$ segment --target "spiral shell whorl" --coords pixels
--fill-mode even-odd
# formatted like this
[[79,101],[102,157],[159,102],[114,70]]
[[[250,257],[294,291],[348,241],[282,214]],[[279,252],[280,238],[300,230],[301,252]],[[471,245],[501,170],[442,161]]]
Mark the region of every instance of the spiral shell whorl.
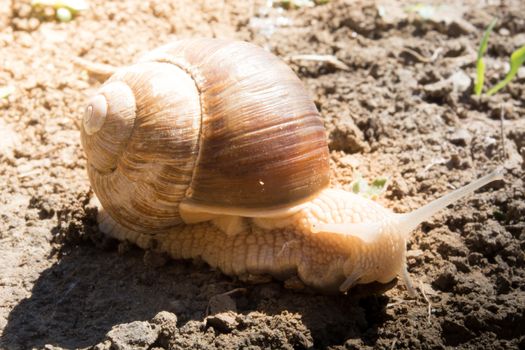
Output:
[[111,82],[107,83],[100,88],[98,93],[90,99],[83,118],[82,129],[82,143],[90,164],[102,173],[108,173],[113,171],[116,167],[118,162],[118,158],[125,148],[134,126],[136,105],[134,95],[129,86],[119,81]]
[[199,154],[191,184],[185,202],[198,207],[219,208],[239,214],[246,208],[246,213],[274,208],[282,208],[304,202],[329,185],[329,158],[324,125],[316,108],[300,80],[286,64],[266,50],[249,43],[212,39],[186,39],[163,46],[143,56],[142,61],[169,62],[182,68],[192,76],[200,93],[202,115],[201,138],[199,142]]
[[[197,156],[200,125],[200,103],[194,82],[184,71],[173,65],[165,63],[147,62],[123,68],[116,72],[101,89],[100,93],[107,97],[108,105],[108,114],[106,122],[95,135],[90,135],[83,129],[84,148],[88,158],[88,172],[93,189],[103,206],[113,218],[128,228],[139,232],[158,231],[172,226],[181,222],[178,210],[179,202],[183,199],[192,177],[195,160]],[[115,129],[109,122],[113,119],[130,120],[128,111],[119,115],[112,114],[112,102],[116,96],[130,93],[136,106],[130,128]],[[106,151],[104,144],[111,150],[114,148],[109,135],[122,141],[118,152]],[[100,163],[108,163],[106,153],[113,154],[111,166],[100,167]],[[106,93],[107,87],[119,87],[110,94]],[[100,134],[108,137],[94,139]],[[92,144],[100,139],[100,144]]]
[[[180,40],[151,52],[134,65],[118,70],[103,86],[88,108],[82,130],[82,140],[88,160],[88,172],[92,186],[102,205],[115,220],[127,228],[142,233],[167,229],[182,222],[178,205],[182,203],[193,210],[216,214],[219,207],[222,214],[243,216],[262,215],[269,209],[281,210],[307,201],[329,185],[329,157],[324,126],[318,112],[299,79],[285,63],[261,48],[251,44],[212,39]],[[104,98],[108,104],[105,112]]]

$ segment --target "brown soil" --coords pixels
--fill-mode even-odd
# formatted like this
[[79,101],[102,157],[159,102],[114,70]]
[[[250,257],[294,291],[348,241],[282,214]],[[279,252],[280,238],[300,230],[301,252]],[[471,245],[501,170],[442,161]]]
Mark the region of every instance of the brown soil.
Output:
[[[7,0],[0,3],[0,86],[12,85],[16,90],[0,102],[0,311],[1,347],[8,349],[47,348],[139,349],[222,348],[411,348],[525,348],[525,171],[525,68],[509,86],[491,98],[471,96],[477,46],[485,26],[494,15],[500,19],[490,39],[487,55],[487,84],[492,85],[504,76],[506,62],[513,50],[525,44],[525,5],[520,1],[507,1],[495,6],[466,1],[441,19],[424,19],[393,2],[333,1],[315,7],[286,10],[266,7],[264,1],[89,1],[91,9],[66,24],[31,12],[29,1]],[[333,185],[348,189],[357,172],[369,180],[382,175],[390,178],[389,190],[378,200],[397,211],[410,210],[505,163],[505,181],[490,185],[433,218],[416,231],[409,245],[409,270],[418,287],[418,296],[410,299],[402,283],[381,295],[352,294],[329,297],[286,289],[279,282],[247,286],[201,264],[168,260],[128,245],[116,243],[96,231],[93,210],[89,207],[90,191],[78,129],[84,102],[99,84],[71,63],[72,55],[114,65],[129,64],[143,52],[171,40],[191,36],[233,37],[262,45],[289,62],[309,89],[327,125],[332,157]],[[351,69],[344,70],[327,63],[290,59],[295,54],[333,54]],[[500,118],[504,118],[502,138]]]

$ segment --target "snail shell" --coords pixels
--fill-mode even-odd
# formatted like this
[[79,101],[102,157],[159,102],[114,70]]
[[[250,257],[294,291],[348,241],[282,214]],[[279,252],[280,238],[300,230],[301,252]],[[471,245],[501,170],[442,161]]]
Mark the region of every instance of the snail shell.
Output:
[[136,64],[118,70],[89,102],[84,115],[81,131],[82,142],[88,161],[88,173],[92,186],[102,205],[116,221],[130,229],[140,232],[163,230],[183,222],[199,222],[218,215],[266,216],[308,201],[329,185],[329,158],[324,126],[316,108],[298,78],[288,66],[271,54],[252,44],[211,39],[192,39],[178,41],[148,53]]

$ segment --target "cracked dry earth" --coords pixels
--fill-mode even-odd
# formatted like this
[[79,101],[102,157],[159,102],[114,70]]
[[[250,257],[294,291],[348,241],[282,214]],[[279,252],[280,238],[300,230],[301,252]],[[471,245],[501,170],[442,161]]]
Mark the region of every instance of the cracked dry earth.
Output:
[[[519,1],[442,3],[434,17],[424,18],[397,2],[331,0],[326,4],[295,9],[269,7],[266,1],[89,1],[90,9],[65,24],[31,12],[30,2],[10,0],[0,2],[0,87],[13,86],[15,91],[0,100],[0,348],[7,349],[45,348],[140,349],[226,348],[437,349],[448,348],[525,349],[525,171],[525,69],[509,85],[493,97],[472,97],[477,46],[484,29],[493,17],[499,18],[488,44],[486,84],[493,85],[504,76],[509,54],[525,43],[525,5]],[[246,40],[261,45],[288,62],[306,85],[324,119],[329,139],[333,186],[348,189],[358,174],[369,180],[382,176],[390,178],[387,190],[377,201],[399,212],[411,210],[504,164],[506,180],[493,183],[444,211],[419,227],[408,244],[408,269],[418,288],[418,296],[410,299],[402,282],[380,295],[365,287],[337,297],[286,289],[281,282],[252,285],[229,278],[199,262],[177,261],[105,237],[96,227],[78,127],[86,99],[100,84],[70,62],[75,55],[97,62],[118,65],[131,63],[143,52],[174,39],[193,36],[224,37]],[[297,59],[298,54],[332,54],[345,66]]]

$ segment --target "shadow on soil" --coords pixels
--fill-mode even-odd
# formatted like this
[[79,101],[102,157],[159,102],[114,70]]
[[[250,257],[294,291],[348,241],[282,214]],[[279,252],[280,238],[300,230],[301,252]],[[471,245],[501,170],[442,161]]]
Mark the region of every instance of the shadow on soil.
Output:
[[303,322],[312,334],[316,347],[343,343],[350,338],[361,338],[366,344],[373,344],[377,336],[377,327],[386,320],[385,310],[388,298],[381,296],[368,296],[360,298],[355,295],[324,296],[287,290],[278,282],[260,285],[244,285],[204,266],[198,266],[188,262],[171,261],[164,266],[156,268],[146,266],[143,262],[143,251],[132,247],[124,256],[112,251],[104,251],[84,243],[72,249],[54,265],[41,273],[33,288],[31,296],[21,301],[11,312],[0,343],[1,347],[9,349],[42,348],[47,344],[68,348],[81,348],[96,344],[104,340],[107,332],[115,325],[140,320],[150,320],[160,311],[170,311],[177,315],[179,328],[188,321],[204,319],[210,298],[242,286],[247,291],[233,297],[238,313],[257,311],[270,315],[279,314],[285,311],[300,314]]

